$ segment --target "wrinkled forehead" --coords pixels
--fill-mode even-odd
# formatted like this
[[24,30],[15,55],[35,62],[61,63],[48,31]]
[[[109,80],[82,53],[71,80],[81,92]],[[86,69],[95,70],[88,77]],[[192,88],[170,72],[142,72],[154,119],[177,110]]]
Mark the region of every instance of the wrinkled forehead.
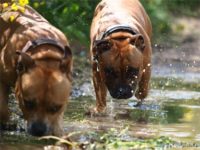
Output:
[[136,68],[140,68],[143,61],[143,56],[139,53],[137,51],[129,50],[131,51],[127,51],[123,53],[122,53],[111,51],[110,51],[103,53],[101,59],[103,61],[99,63],[104,67],[111,67],[120,69],[121,67],[124,68],[129,66],[130,67]]
[[29,98],[33,97],[39,99],[51,99],[55,98],[58,99],[62,99],[62,97],[66,97],[66,93],[68,93],[64,90],[69,90],[68,88],[68,84],[67,79],[65,76],[65,75],[58,71],[52,71],[50,72],[44,71],[40,69],[34,69],[29,72],[22,75],[21,79],[21,83],[22,91],[24,96]]

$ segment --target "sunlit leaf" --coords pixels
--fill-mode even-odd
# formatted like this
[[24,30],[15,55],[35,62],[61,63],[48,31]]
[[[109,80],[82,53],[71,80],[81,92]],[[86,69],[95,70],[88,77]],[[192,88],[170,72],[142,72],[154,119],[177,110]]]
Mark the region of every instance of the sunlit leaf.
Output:
[[25,5],[29,4],[29,0],[19,0],[19,4],[24,7]]
[[37,8],[41,5],[37,2],[34,2],[33,5],[34,8]]
[[66,6],[63,10],[63,12],[65,15],[68,11],[68,8]]
[[16,3],[14,3],[11,5],[11,9],[14,11],[17,11],[18,9],[18,5],[17,7]]
[[10,21],[13,22],[15,18],[15,16],[11,15],[10,17]]
[[4,8],[8,7],[8,3],[3,3],[2,7],[3,5],[3,9]]

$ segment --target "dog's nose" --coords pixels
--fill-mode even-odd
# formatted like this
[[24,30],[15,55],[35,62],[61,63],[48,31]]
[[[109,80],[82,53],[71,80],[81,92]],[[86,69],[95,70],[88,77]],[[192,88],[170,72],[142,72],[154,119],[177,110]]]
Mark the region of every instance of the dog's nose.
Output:
[[131,87],[127,85],[128,86],[123,85],[125,86],[120,86],[113,91],[111,95],[113,98],[122,99],[126,99],[132,97],[133,94],[132,89]]
[[119,90],[119,92],[123,93],[121,92],[123,92],[123,88],[120,87]]
[[40,122],[36,122],[32,123],[32,124],[29,129],[29,133],[34,136],[41,136],[45,135],[45,134],[47,131],[47,127],[44,123]]
[[117,91],[118,94],[117,93],[118,97],[119,99],[124,98],[130,97],[127,95],[130,95],[129,89],[125,87],[125,88],[120,87],[118,90],[118,93]]

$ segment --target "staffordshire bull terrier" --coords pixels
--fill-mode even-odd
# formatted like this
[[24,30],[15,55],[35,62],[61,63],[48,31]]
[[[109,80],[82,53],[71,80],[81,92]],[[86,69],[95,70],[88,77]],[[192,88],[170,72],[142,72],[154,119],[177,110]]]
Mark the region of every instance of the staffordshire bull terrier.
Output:
[[[0,22],[0,123],[4,123],[8,121],[9,116],[8,103],[8,96],[11,87],[15,86],[15,92],[16,98],[23,113],[24,118],[27,122],[27,130],[30,134],[35,136],[52,135],[61,136],[63,131],[63,114],[69,98],[71,87],[72,54],[69,45],[68,41],[63,33],[52,25],[37,12],[29,6],[22,7],[17,5],[18,10],[11,10],[11,2],[7,8],[2,8],[2,3],[0,3],[1,7]],[[25,11],[19,11],[25,9]]]
[[150,38],[152,33],[152,28],[150,20],[139,0],[102,0],[97,6],[95,10],[94,17],[92,21],[90,34],[90,38],[91,42],[90,49],[92,63],[93,75],[93,82],[96,95],[96,107],[92,111],[96,113],[105,111],[106,105],[106,101],[107,89],[113,98],[120,99],[127,99],[135,95],[137,99],[141,101],[147,96],[149,87],[149,83],[151,71],[151,55],[152,51]]

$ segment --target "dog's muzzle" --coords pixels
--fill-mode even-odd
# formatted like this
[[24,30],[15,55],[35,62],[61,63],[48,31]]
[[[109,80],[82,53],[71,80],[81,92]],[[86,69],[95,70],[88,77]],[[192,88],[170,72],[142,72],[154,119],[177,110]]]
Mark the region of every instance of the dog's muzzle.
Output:
[[43,136],[47,134],[48,130],[48,128],[46,124],[42,122],[36,121],[38,122],[35,122],[31,123],[28,127],[28,133],[34,136]]
[[127,85],[122,85],[118,86],[112,90],[109,90],[110,94],[113,98],[120,99],[127,99],[133,96],[134,92],[132,91],[134,91],[131,86]]

